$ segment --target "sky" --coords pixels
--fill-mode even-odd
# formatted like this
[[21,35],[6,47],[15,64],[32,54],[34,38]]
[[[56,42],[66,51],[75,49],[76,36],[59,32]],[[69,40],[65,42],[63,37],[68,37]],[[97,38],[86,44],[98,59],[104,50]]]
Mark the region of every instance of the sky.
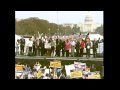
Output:
[[73,23],[75,24],[80,23],[84,23],[85,16],[89,14],[90,15],[91,15],[95,23],[99,23],[103,24],[104,23],[103,20],[104,17],[103,14],[105,12],[101,11],[88,11],[90,12],[86,11],[15,11],[15,18],[19,20],[20,19],[25,19],[31,17],[39,17],[37,18],[47,20],[51,23],[63,24],[66,23]]

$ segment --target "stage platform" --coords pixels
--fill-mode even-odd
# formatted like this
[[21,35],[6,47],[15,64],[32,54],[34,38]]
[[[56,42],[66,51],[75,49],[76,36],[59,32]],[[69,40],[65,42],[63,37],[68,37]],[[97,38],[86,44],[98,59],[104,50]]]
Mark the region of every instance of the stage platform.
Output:
[[46,59],[47,60],[75,60],[88,61],[103,61],[103,58],[95,58],[91,57],[88,59],[85,57],[57,57],[43,56],[17,56],[16,55],[15,60],[19,59],[20,61],[20,59],[29,60],[33,59],[34,61],[34,59],[38,60],[42,60]]

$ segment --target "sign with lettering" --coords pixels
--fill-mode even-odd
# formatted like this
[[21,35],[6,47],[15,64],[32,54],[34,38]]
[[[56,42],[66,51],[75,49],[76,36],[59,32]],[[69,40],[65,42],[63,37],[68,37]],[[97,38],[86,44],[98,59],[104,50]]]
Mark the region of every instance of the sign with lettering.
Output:
[[61,68],[61,61],[55,60],[56,61],[51,61],[50,63],[50,67],[57,68]]

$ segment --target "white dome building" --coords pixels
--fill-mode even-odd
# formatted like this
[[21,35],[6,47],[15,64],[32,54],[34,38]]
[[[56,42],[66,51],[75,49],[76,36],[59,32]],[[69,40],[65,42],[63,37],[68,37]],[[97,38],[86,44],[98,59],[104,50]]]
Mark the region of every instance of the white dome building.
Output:
[[95,32],[96,28],[101,26],[101,24],[97,23],[95,23],[92,16],[88,13],[85,17],[84,22],[85,23],[81,23],[77,25],[80,27],[80,31],[83,32]]

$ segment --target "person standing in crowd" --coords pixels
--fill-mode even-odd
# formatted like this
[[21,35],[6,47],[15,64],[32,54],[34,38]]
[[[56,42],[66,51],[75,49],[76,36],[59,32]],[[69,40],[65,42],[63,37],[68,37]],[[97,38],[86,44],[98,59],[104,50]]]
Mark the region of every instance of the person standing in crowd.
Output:
[[24,55],[24,49],[25,43],[25,39],[23,37],[20,39],[20,43],[21,55]]
[[47,55],[48,49],[48,40],[49,39],[45,38],[45,43],[44,47],[45,45],[44,49],[45,47],[44,54],[45,55]]
[[86,45],[87,56],[85,57],[90,58],[90,50],[91,46],[90,39],[89,38],[85,39],[87,40]]
[[40,46],[41,44],[41,55],[42,57],[45,53],[45,43],[42,39]]
[[58,48],[59,42],[59,40],[57,36],[56,43],[56,56],[58,56],[59,50],[58,51],[59,46]]
[[29,45],[29,40],[26,39],[25,43],[26,41],[25,46],[25,55],[27,56],[29,52],[29,47],[28,43]]
[[80,53],[81,45],[82,40],[83,39],[79,38],[79,46],[80,44],[79,49],[79,56],[81,56],[81,51]]
[[29,55],[32,55],[32,50],[33,42],[30,37],[29,41],[29,45],[28,43],[29,49]]
[[36,55],[39,56],[40,55],[40,51],[39,42],[40,41],[37,37],[36,44]]
[[36,50],[37,52],[36,48],[37,49],[36,38],[33,42],[33,54],[35,57],[36,54]]
[[80,44],[79,40],[78,40],[75,47],[76,51],[76,56],[79,57],[79,54]]
[[51,56],[54,57],[55,43],[53,39],[51,41]]
[[20,43],[19,39],[17,39],[16,46],[16,55],[19,55],[19,51]]
[[37,41],[37,43],[38,55],[42,56],[41,55],[41,51],[42,41],[40,38],[38,43]]
[[66,40],[62,39],[62,47],[61,45],[62,51],[62,57],[64,57],[65,53],[65,41]]
[[98,42],[95,40],[97,39],[94,39],[93,44],[93,53],[95,59],[97,54]]
[[66,47],[66,57],[69,57],[69,51],[71,47],[71,45],[68,39],[67,38],[65,49]]
[[71,45],[71,56],[74,57],[74,53],[75,47],[75,42],[72,38]]
[[82,41],[80,45],[80,54],[81,52],[80,56],[83,57],[83,52],[85,45],[83,38]]
[[63,40],[59,39],[58,46],[58,55],[60,58],[61,55],[61,51],[62,41]]
[[48,39],[48,45],[47,52],[48,56],[51,56],[51,39]]

